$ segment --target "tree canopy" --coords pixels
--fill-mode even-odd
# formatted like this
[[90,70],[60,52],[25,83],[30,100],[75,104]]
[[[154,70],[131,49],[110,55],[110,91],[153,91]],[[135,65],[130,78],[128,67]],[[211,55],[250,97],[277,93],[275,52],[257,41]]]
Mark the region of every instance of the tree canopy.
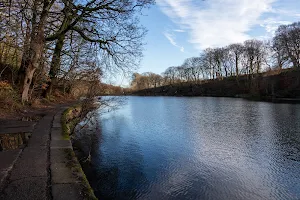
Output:
[[[127,71],[137,67],[142,56],[143,38],[146,32],[145,28],[140,25],[138,17],[141,13],[143,9],[147,8],[154,3],[154,0],[90,0],[86,1],[70,0],[7,0],[0,3],[0,19],[1,27],[0,40],[1,46],[6,46],[1,55],[6,54],[8,47],[10,52],[14,51],[14,60],[18,73],[16,81],[19,85],[22,92],[22,101],[28,101],[30,91],[36,78],[35,75],[43,71],[46,81],[44,95],[50,95],[52,86],[57,84],[57,80],[63,73],[64,65],[78,62],[82,56],[89,57],[91,61],[89,66],[93,68],[109,69],[111,71],[118,70]],[[95,53],[91,56],[84,53],[88,48]],[[85,68],[78,65],[77,71]],[[74,73],[74,67],[70,67],[72,73]]]

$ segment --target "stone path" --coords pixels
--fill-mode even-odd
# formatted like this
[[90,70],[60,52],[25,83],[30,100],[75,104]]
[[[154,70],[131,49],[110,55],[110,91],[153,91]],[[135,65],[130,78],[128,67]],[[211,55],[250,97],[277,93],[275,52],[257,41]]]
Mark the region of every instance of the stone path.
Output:
[[[60,106],[46,114],[34,127],[29,122],[24,129],[25,132],[32,131],[32,135],[27,146],[22,150],[19,149],[0,152],[0,199],[7,200],[28,199],[35,200],[39,199],[43,200],[76,199],[83,199],[80,192],[78,181],[71,171],[67,166],[68,162],[67,151],[72,149],[71,141],[62,139],[62,129],[60,123],[62,111],[67,108]],[[6,127],[7,128],[3,128],[5,124],[1,123],[0,126],[1,133],[5,133],[5,130],[14,130],[13,122],[11,128]]]
[[71,141],[64,139],[62,135],[61,119],[62,111],[56,114],[54,118],[53,124],[51,130],[50,158],[51,168],[51,178],[52,192],[52,196],[54,200],[62,200],[73,199],[71,200],[83,199],[83,194],[81,194],[81,188],[80,181],[77,176],[75,171],[74,173],[69,165],[72,160],[70,153],[73,152]]
[[18,149],[17,150],[13,150],[9,151],[0,152],[0,187],[4,185],[4,182],[10,171],[15,163],[17,159],[20,155],[22,151],[23,150]]
[[1,197],[0,199],[50,199],[49,186],[49,147],[50,131],[52,120],[53,120],[54,112],[50,112],[38,122],[33,131],[27,147],[22,151],[17,159],[10,167],[10,171],[3,184],[2,188]]

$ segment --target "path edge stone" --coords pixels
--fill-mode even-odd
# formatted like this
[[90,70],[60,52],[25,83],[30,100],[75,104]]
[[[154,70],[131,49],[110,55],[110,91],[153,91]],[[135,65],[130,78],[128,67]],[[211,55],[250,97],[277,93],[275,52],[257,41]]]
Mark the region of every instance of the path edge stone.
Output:
[[[91,199],[95,200],[97,199],[92,188],[89,183],[73,150],[72,144],[69,136],[69,129],[67,125],[68,119],[67,120],[68,113],[72,112],[77,111],[80,106],[76,105],[71,107],[63,107],[60,111],[55,114],[51,129],[50,156],[50,163],[51,185],[51,192],[53,200],[78,199]],[[66,192],[66,188],[71,188],[67,191]],[[68,195],[64,194],[67,192]]]

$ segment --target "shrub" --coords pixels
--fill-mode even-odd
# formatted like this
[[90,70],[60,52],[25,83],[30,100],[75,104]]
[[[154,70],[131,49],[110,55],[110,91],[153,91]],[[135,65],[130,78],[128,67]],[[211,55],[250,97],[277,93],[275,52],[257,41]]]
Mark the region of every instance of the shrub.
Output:
[[20,96],[19,96],[17,91],[15,91],[11,85],[8,82],[4,81],[0,81],[0,104],[1,104],[3,109],[9,110],[11,111],[20,109],[22,105],[21,102]]

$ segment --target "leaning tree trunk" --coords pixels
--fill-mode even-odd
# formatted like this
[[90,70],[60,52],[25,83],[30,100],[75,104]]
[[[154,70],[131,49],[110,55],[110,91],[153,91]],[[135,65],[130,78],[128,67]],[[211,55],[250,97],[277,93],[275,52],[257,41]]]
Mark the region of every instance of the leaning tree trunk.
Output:
[[36,69],[34,66],[30,65],[31,66],[27,66],[25,73],[24,81],[23,86],[22,99],[23,103],[24,101],[28,101],[29,99],[29,91],[33,76]]
[[49,75],[50,81],[48,81],[47,85],[48,85],[46,89],[45,89],[43,93],[43,97],[47,97],[51,94],[53,86],[56,82],[57,75],[59,71],[60,67],[61,53],[64,43],[65,38],[65,34],[61,34],[63,35],[60,35],[56,43],[55,49],[54,50],[52,59],[50,67]]
[[25,73],[24,81],[23,82],[22,101],[28,101],[29,99],[29,91],[32,80],[34,73],[39,66],[43,51],[44,47],[44,31],[43,27],[38,29],[38,33],[36,38],[35,39],[31,41],[30,46],[29,55],[24,63]]
[[44,33],[43,30],[39,29],[40,34],[39,32],[37,35],[37,37],[32,40],[30,44],[30,48],[28,57],[26,57],[26,61],[24,61],[25,76],[24,77],[22,95],[22,102],[30,100],[29,99],[29,90],[35,70],[38,68],[40,63],[39,63],[42,56],[43,51],[44,47],[44,42],[43,37]]
[[[40,19],[39,22],[36,22],[37,13],[37,9],[34,10],[34,14],[32,22],[32,27],[31,36],[28,54],[22,56],[25,56],[24,62],[25,76],[23,83],[22,98],[22,102],[27,102],[29,99],[29,90],[35,70],[39,67],[40,61],[42,57],[45,42],[44,33],[45,24],[46,22],[50,7],[53,5],[54,1],[46,0],[44,0],[43,4],[44,3],[42,12],[39,19]],[[35,7],[38,3],[38,1],[35,1]]]
[[64,31],[70,24],[72,20],[72,10],[70,6],[69,8],[69,2],[66,2],[65,8],[64,9],[65,17],[61,25],[59,32],[61,34],[58,34],[55,48],[54,50],[52,59],[50,67],[49,75],[50,81],[48,81],[47,85],[48,85],[46,89],[45,89],[43,93],[43,97],[46,97],[50,95],[52,91],[53,85],[56,83],[57,75],[60,69],[61,52],[62,52],[63,47],[66,34],[66,32]]
[[26,22],[27,26],[26,29],[26,33],[24,42],[23,47],[23,53],[22,57],[21,64],[20,68],[19,68],[16,82],[18,86],[20,86],[24,83],[26,71],[25,67],[26,65],[25,63],[27,59],[29,49],[30,43],[30,29],[29,22]]

